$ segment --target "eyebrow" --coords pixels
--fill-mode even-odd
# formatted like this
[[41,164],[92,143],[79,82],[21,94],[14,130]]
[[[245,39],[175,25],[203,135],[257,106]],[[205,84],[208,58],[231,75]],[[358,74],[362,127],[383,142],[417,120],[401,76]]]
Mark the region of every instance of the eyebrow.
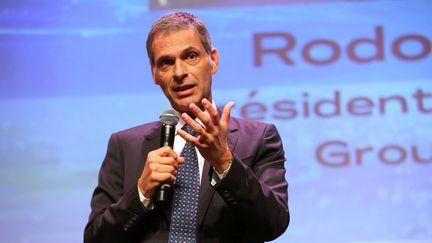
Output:
[[[190,46],[181,51],[181,56],[188,52],[193,51],[200,52],[199,48],[197,48],[193,46]],[[168,55],[163,55],[159,57],[156,59],[155,60],[155,64],[156,64],[162,60],[169,59],[173,58],[172,57],[172,55],[166,54]]]
[[187,53],[191,51],[195,51],[199,52],[199,48],[193,47],[195,46],[191,46],[187,48],[182,51],[182,54]]

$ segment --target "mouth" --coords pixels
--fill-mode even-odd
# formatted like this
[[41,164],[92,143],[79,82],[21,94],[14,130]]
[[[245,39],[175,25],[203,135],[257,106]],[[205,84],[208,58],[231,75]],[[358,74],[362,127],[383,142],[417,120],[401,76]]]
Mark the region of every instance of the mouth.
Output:
[[192,94],[193,94],[193,88],[196,86],[192,84],[187,84],[189,85],[184,85],[178,86],[173,89],[177,96],[182,97],[188,96]]

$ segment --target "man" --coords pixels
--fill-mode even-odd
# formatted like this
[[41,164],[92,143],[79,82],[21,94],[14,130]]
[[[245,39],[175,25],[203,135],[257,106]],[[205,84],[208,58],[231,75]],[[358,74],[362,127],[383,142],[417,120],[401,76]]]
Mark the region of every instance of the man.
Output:
[[[212,76],[218,71],[219,58],[217,50],[212,48],[208,31],[202,22],[191,14],[179,12],[162,16],[152,27],[147,38],[147,48],[154,82],[159,85],[180,118],[175,139],[174,150],[167,146],[159,148],[160,142],[161,124],[157,121],[112,134],[100,172],[98,185],[94,192],[91,203],[92,210],[84,235],[84,242],[261,242],[275,239],[285,231],[289,222],[287,183],[285,179],[284,154],[281,140],[276,128],[272,125],[229,117],[234,103],[229,102],[220,113],[215,107],[211,90]],[[154,199],[157,189],[164,184],[173,184],[173,197],[169,207],[158,206]],[[188,167],[195,167],[197,176],[190,174]],[[192,130],[190,134],[182,130],[184,124]]]

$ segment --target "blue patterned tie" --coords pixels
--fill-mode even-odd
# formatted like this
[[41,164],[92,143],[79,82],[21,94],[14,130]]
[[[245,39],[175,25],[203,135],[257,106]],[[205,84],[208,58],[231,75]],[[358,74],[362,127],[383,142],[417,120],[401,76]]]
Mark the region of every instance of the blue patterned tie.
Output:
[[[176,183],[174,187],[174,191],[172,207],[172,213],[169,234],[169,243],[182,243],[186,242],[188,243],[197,241],[197,215],[200,180],[199,177],[199,172],[198,161],[195,147],[190,143],[186,142],[182,152],[181,151],[181,156],[185,158],[185,163],[179,167],[177,172]],[[181,128],[193,136],[197,135],[187,124]]]

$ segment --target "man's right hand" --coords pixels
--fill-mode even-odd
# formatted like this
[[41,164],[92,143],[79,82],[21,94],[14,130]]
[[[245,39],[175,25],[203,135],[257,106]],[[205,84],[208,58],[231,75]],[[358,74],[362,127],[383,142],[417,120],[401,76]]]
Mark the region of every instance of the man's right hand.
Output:
[[156,190],[160,185],[165,184],[172,184],[176,179],[176,174],[179,166],[184,163],[184,158],[177,155],[170,147],[166,146],[152,151],[148,153],[147,159],[144,168],[140,177],[138,181],[138,186],[141,193],[147,198],[152,198]]

